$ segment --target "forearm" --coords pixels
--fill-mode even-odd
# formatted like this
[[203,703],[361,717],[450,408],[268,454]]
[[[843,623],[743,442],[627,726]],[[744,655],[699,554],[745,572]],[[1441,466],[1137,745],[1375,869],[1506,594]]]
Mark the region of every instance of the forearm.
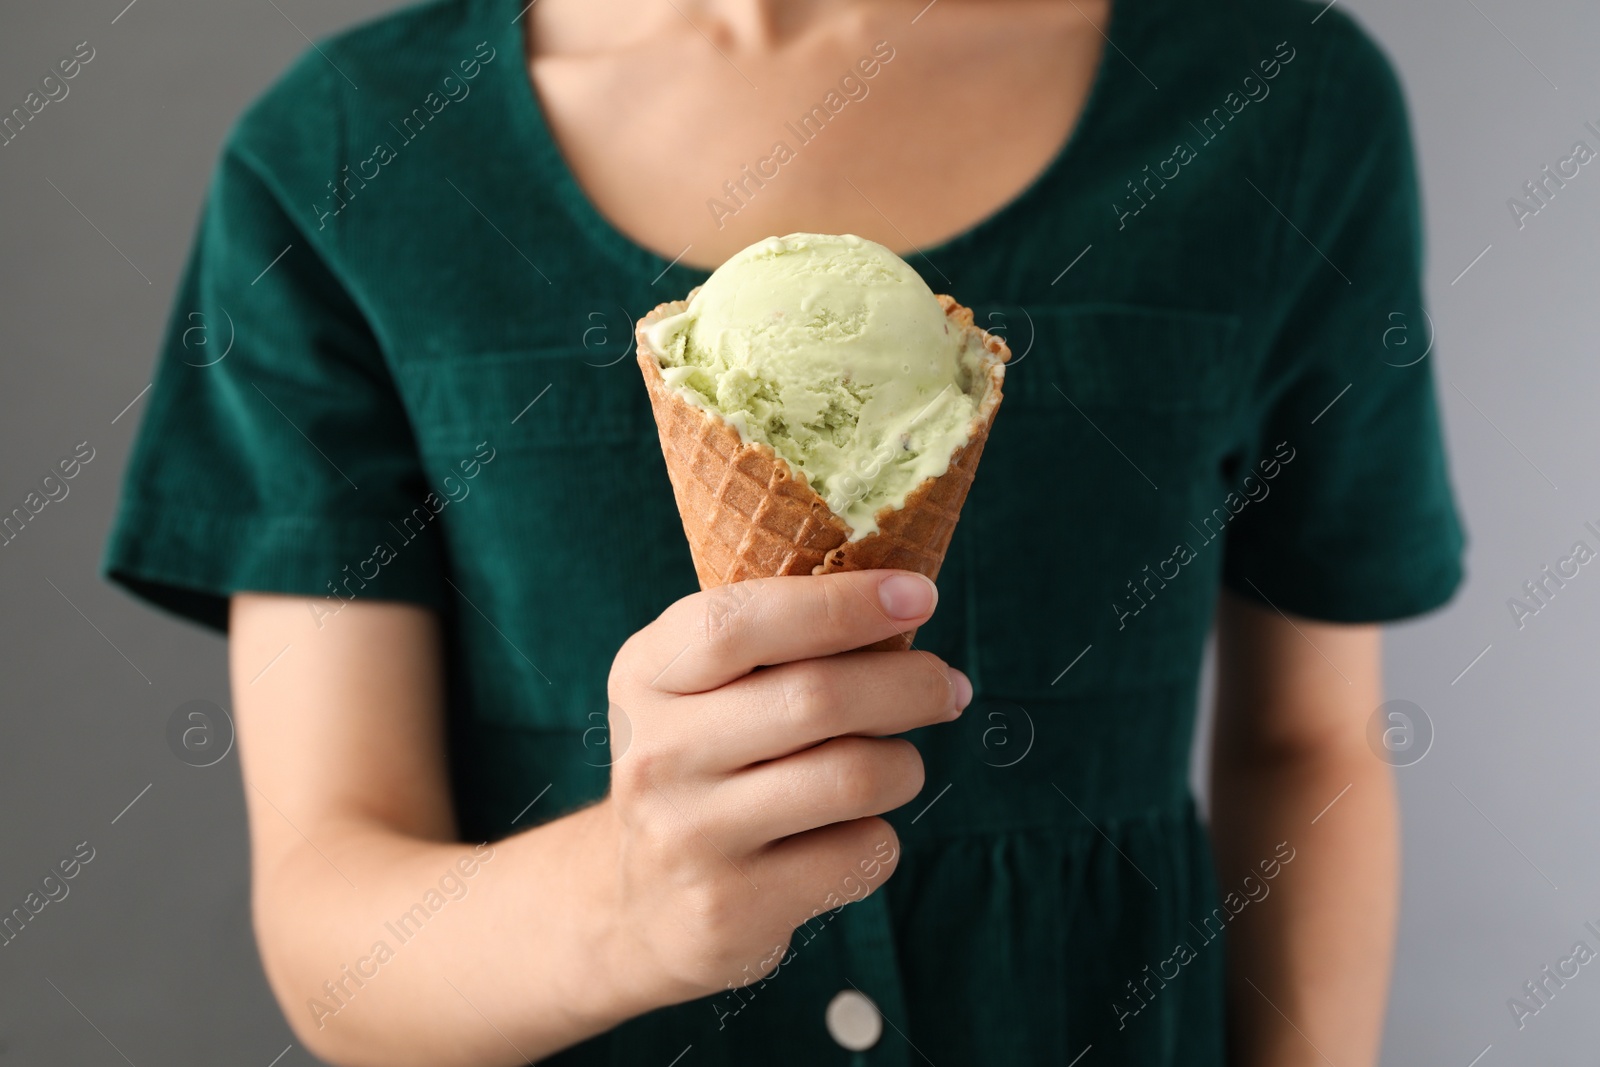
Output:
[[298,1035],[318,1055],[338,1065],[469,1067],[521,1064],[542,1058],[672,998],[637,960],[623,961],[613,933],[609,890],[616,857],[606,855],[608,810],[601,804],[487,847],[424,841],[371,825],[326,826],[310,833],[317,846],[295,847],[256,877],[257,936],[273,988]]
[[[612,706],[629,709],[628,755],[614,762],[605,800],[496,844],[471,864],[472,846],[455,843],[439,622],[426,608],[390,603],[347,605],[326,625],[295,598],[253,593],[234,597],[230,646],[252,846],[256,931],[267,976],[295,1030],[312,1052],[342,1066],[497,1067],[540,1059],[638,1015],[766,976],[779,966],[797,924],[836,906],[841,873],[863,894],[875,890],[894,870],[899,841],[882,815],[912,801],[926,781],[919,754],[899,733],[953,720],[972,694],[968,679],[923,652],[850,652],[927,621],[937,598],[932,581],[915,574],[867,571],[754,582],[733,621],[709,593],[685,597],[623,645],[607,681]],[[268,675],[256,665],[281,658],[290,643],[295,657]]]
[[[1398,894],[1398,817],[1391,769],[1369,751],[1359,733],[1349,731],[1336,742],[1294,751],[1235,753],[1220,749],[1212,769],[1212,834],[1221,889],[1246,895],[1240,884],[1250,874],[1267,887],[1267,896],[1246,906],[1229,925],[1229,1026],[1237,1067],[1296,1067],[1336,1063],[1343,1067],[1369,1067],[1377,1062],[1392,953]],[[1262,881],[1262,866],[1285,841],[1294,854],[1271,881]]]

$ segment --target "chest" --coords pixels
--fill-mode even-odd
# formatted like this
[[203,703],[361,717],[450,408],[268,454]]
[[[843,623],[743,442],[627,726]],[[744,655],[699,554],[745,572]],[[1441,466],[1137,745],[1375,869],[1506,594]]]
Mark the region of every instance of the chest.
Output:
[[1066,5],[1029,2],[935,7],[915,24],[867,14],[838,22],[775,50],[743,51],[704,39],[687,27],[624,56],[539,56],[530,65],[532,84],[563,156],[600,212],[636,241],[671,259],[690,247],[682,263],[711,266],[760,237],[796,230],[861,233],[897,249],[934,244],[990,215],[1029,184],[1062,148],[1084,107],[1104,43],[1090,16],[1104,21],[1106,3]]

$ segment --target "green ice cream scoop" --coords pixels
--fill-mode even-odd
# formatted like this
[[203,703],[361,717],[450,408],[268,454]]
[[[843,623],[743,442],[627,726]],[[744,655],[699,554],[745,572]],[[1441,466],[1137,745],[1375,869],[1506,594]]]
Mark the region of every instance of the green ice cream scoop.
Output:
[[763,441],[800,473],[859,539],[877,531],[876,513],[885,506],[898,508],[921,481],[944,474],[955,451],[970,438],[978,404],[971,394],[983,348],[948,320],[940,303],[916,271],[886,247],[857,236],[797,233],[758,241],[727,260],[691,298],[685,310],[650,326],[647,337],[662,365],[664,379],[698,405],[719,413],[748,441]]

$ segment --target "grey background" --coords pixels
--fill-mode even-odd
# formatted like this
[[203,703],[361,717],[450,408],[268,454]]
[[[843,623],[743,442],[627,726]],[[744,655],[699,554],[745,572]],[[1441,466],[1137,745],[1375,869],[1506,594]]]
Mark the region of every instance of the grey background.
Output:
[[[58,59],[87,38],[98,55],[0,157],[0,314],[6,344],[0,404],[0,512],[8,512],[75,443],[88,440],[96,457],[0,556],[0,911],[9,911],[83,840],[96,850],[61,902],[50,904],[0,955],[0,1063],[295,1064],[313,1062],[292,1040],[262,977],[249,930],[244,816],[236,753],[204,770],[180,763],[164,740],[171,710],[192,698],[229,704],[221,641],[155,614],[99,581],[95,570],[141,403],[117,418],[144,387],[220,139],[230,120],[314,38],[393,7],[382,0],[202,2],[198,0],[71,0],[0,11],[0,110],[10,111]],[[1583,0],[1423,0],[1400,4],[1347,0],[1396,60],[1411,99],[1428,217],[1429,291],[1448,444],[1471,539],[1468,586],[1445,612],[1389,631],[1389,694],[1421,705],[1437,734],[1426,759],[1398,771],[1404,808],[1405,896],[1384,1063],[1591,1066],[1600,1058],[1600,967],[1588,967],[1519,1032],[1505,1003],[1545,965],[1557,962],[1600,916],[1600,716],[1596,715],[1600,566],[1587,567],[1519,632],[1505,602],[1600,520],[1600,434],[1596,434],[1600,166],[1588,167],[1519,233],[1505,202],[1581,138],[1600,148],[1584,121],[1600,122],[1600,8]]]

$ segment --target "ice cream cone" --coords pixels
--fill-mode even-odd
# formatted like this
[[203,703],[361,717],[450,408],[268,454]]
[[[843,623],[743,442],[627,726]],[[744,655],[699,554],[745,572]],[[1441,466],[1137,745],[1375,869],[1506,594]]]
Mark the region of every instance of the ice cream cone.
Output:
[[[975,326],[972,311],[942,294],[938,299],[951,326],[975,337],[985,353],[979,365],[988,378],[973,385],[972,393],[978,402],[967,442],[956,450],[945,474],[925,479],[909,493],[902,508],[885,507],[877,513],[878,530],[852,543],[848,526],[787,462],[765,443],[743,440],[737,428],[715,413],[696,404],[664,381],[659,357],[648,340],[647,329],[661,318],[684,311],[687,300],[661,304],[637,323],[638,360],[647,386],[672,487],[701,587],[707,589],[752,578],[885,568],[913,570],[936,579],[956,526],[1002,396],[1004,365],[1011,353],[1003,340]],[[874,650],[904,650],[912,644],[914,629],[868,647]]]

